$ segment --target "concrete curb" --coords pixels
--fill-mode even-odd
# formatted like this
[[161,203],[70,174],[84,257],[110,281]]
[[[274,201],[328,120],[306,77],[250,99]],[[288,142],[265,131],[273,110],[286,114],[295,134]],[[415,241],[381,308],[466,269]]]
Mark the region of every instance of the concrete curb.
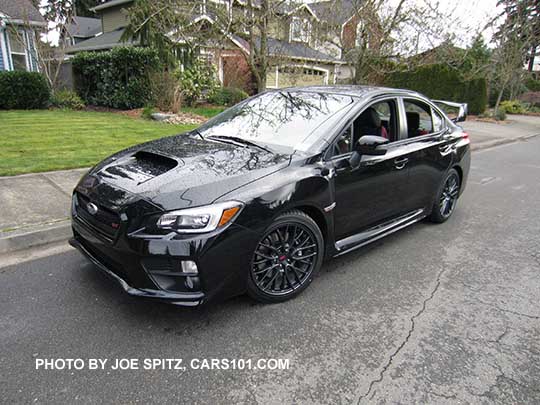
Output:
[[1,236],[0,237],[0,254],[4,254],[39,246],[55,242],[66,240],[72,235],[70,220],[65,220],[56,223],[40,225],[30,231],[31,230],[25,230],[13,231]]
[[508,139],[500,139],[493,141],[476,144],[473,143],[471,146],[471,150],[474,151],[482,150],[502,145],[509,144],[521,141],[525,141],[540,135],[540,134],[531,134],[533,135],[528,135],[520,137]]

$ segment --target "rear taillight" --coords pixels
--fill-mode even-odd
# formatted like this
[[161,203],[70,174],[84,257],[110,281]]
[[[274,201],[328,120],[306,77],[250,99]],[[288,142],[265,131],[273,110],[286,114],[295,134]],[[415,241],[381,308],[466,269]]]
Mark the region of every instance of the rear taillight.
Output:
[[469,134],[467,132],[463,131],[462,134],[462,139],[469,139]]

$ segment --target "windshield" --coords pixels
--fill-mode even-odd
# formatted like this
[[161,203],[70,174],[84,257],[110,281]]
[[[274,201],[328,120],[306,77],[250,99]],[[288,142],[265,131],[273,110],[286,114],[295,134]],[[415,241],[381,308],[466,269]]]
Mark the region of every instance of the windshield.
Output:
[[237,105],[225,111],[202,126],[197,130],[203,137],[220,136],[229,136],[248,140],[254,143],[290,147],[295,148],[318,127],[335,113],[350,105],[353,101],[352,97],[342,95],[306,92],[272,91],[260,95]]

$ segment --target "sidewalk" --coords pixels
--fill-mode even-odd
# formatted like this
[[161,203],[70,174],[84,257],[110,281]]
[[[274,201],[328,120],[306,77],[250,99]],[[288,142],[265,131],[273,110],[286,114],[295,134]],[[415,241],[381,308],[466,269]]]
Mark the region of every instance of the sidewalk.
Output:
[[[69,218],[71,192],[78,181],[87,169],[70,170],[6,177],[0,177],[0,254],[67,239],[71,233]],[[472,121],[461,123],[463,128],[469,133],[473,150],[483,149],[505,143],[521,140],[531,136],[540,134],[540,117],[517,116],[511,115],[508,123],[500,124]]]
[[467,121],[459,123],[469,134],[471,140],[472,150],[484,149],[490,147],[523,139],[535,135],[540,135],[540,117],[517,115],[508,115],[506,123],[498,123],[475,121]]
[[69,170],[4,177],[0,177],[0,254],[66,239],[70,234],[69,215],[72,190],[80,178],[87,169]]

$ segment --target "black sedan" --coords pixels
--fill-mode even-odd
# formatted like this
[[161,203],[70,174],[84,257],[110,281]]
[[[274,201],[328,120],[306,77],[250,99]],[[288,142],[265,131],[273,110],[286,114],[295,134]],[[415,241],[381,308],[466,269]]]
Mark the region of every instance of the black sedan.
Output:
[[164,138],[127,149],[104,160],[86,174],[74,190],[72,206],[73,244],[131,295],[158,299],[181,305],[195,306],[214,298],[225,298],[247,292],[251,297],[264,302],[280,302],[294,297],[308,286],[321,267],[323,260],[344,254],[425,218],[441,223],[450,217],[465,186],[470,164],[469,137],[455,122],[465,119],[466,111],[463,105],[453,122],[434,102],[415,92],[385,88],[350,86],[294,88],[269,91],[246,100],[220,114],[190,133]]

